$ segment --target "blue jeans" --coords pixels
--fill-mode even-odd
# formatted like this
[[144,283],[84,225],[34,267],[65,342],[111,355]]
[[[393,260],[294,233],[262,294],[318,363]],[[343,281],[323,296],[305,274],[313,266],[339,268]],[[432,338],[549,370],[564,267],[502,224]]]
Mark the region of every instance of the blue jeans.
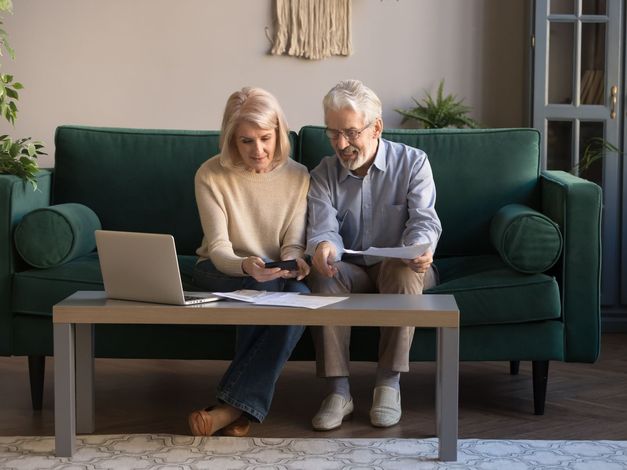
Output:
[[[231,363],[218,385],[217,399],[241,410],[250,418],[261,423],[267,415],[272,401],[276,382],[284,365],[303,333],[305,326],[246,326],[237,326],[235,354]],[[251,277],[232,277],[219,272],[208,259],[194,266],[193,281],[195,285],[207,291],[226,292],[242,289],[252,289],[269,291],[310,293],[305,283],[291,279],[278,279],[266,282],[259,282]]]

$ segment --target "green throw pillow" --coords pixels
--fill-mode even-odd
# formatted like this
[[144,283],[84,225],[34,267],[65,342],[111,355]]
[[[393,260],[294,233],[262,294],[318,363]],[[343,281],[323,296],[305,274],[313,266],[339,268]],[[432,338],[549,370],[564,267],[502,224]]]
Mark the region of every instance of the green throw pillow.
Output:
[[14,239],[16,248],[21,257],[30,265],[37,268],[50,268],[67,262],[75,258],[89,253],[96,248],[94,231],[101,228],[100,220],[93,210],[81,204],[67,203],[35,210],[25,216],[15,230]]
[[490,235],[491,241],[505,263],[517,271],[524,273],[540,273],[547,270],[555,264],[559,258],[562,248],[562,238],[558,225],[541,213],[526,206],[518,204],[511,204],[501,208],[492,219],[490,229]]

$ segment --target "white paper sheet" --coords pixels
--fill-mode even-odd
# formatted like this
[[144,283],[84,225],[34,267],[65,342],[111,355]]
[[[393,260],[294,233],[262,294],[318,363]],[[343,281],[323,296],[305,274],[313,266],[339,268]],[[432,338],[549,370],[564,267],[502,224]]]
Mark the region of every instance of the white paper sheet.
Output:
[[430,247],[430,243],[423,243],[418,245],[384,248],[372,247],[362,251],[345,249],[345,252],[349,254],[357,254],[382,257],[393,258],[412,259],[422,255]]
[[267,305],[297,307],[315,309],[345,300],[349,297],[331,297],[325,296],[303,295],[302,296],[298,293],[290,292],[271,292],[245,289],[232,292],[213,292],[215,296],[251,303],[257,305]]

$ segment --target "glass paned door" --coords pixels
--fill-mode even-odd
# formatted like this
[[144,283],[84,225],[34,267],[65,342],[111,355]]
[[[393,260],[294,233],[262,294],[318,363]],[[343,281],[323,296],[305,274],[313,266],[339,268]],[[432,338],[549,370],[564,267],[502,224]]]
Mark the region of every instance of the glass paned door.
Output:
[[575,14],[575,0],[553,0],[551,3],[551,14]]
[[585,164],[591,143],[601,140],[618,147],[622,121],[618,108],[620,101],[613,96],[621,96],[620,84],[623,0],[536,0],[534,30],[533,125],[543,134],[543,169],[569,171],[602,185],[604,191],[603,226],[603,268],[602,301],[606,306],[620,303],[620,203],[620,159],[614,156],[596,159],[589,165]]
[[581,29],[582,38],[581,45],[581,71],[580,104],[604,105],[605,93],[605,51],[606,23],[581,22]]

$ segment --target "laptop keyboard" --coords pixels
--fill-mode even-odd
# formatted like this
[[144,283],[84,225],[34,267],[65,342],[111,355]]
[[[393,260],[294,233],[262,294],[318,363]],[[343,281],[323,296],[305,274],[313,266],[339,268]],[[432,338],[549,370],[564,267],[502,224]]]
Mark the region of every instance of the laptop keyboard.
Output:
[[186,303],[202,303],[211,301],[217,299],[214,297],[209,295],[205,296],[197,295],[185,295],[184,293],[184,299]]

